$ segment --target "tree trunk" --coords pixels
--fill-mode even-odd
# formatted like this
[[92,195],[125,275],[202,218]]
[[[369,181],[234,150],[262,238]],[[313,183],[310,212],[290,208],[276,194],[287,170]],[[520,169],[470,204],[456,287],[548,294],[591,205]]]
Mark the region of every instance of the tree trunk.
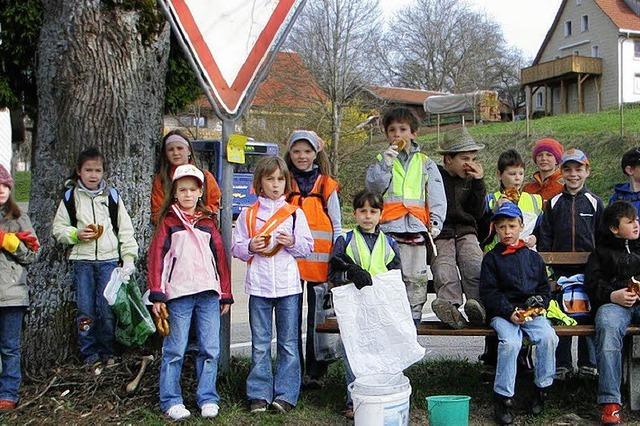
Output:
[[144,6],[158,19],[154,28],[148,27],[148,13],[142,21],[143,14],[112,2],[93,0],[61,1],[44,1],[43,26],[39,41],[37,79],[39,99],[38,137],[34,147],[34,166],[29,213],[42,244],[39,261],[30,268],[31,309],[27,319],[23,347],[23,358],[28,369],[35,370],[63,360],[76,352],[72,279],[64,248],[56,243],[51,234],[51,224],[62,194],[64,180],[73,168],[78,152],[89,146],[97,146],[106,157],[106,179],[118,189],[132,218],[141,252],[138,268],[144,270],[145,257],[143,252],[151,236],[149,202],[151,183],[155,161],[155,148],[161,136],[165,81],[169,44],[168,26],[154,6]]
[[341,128],[342,112],[341,105],[337,102],[333,101],[332,104],[332,142],[330,159],[331,161],[331,172],[334,177],[338,175],[339,165],[339,152],[340,132]]

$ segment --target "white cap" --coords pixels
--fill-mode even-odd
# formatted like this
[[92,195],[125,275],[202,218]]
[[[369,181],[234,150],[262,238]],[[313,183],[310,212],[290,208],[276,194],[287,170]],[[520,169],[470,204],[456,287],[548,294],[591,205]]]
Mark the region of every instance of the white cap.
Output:
[[177,167],[174,173],[172,181],[174,182],[179,179],[186,177],[193,177],[197,179],[202,186],[204,183],[204,175],[202,171],[195,166],[191,164],[186,165],[182,165]]

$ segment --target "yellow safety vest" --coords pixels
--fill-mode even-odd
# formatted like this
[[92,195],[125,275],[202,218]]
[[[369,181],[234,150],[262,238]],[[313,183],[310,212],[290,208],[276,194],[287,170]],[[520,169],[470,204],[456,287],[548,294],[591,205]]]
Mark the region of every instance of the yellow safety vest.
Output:
[[386,265],[394,259],[395,254],[384,233],[380,231],[372,251],[370,251],[364,238],[357,228],[352,231],[352,237],[347,246],[345,252],[355,263],[374,276],[388,271]]
[[[392,168],[392,177],[389,187],[383,196],[383,210],[381,219],[381,223],[389,222],[400,218],[410,213],[427,226],[429,226],[429,210],[426,200],[426,195],[425,190],[428,180],[428,175],[423,173],[424,165],[430,158],[425,154],[420,152],[413,152],[405,168],[399,159],[395,158]],[[382,160],[382,156],[379,153],[378,160]]]

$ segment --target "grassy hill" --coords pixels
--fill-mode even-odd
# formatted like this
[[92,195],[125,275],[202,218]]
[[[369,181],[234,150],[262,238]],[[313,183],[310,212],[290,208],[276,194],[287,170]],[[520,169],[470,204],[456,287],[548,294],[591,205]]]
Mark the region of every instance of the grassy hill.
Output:
[[[520,152],[527,163],[526,175],[530,176],[535,170],[531,157],[531,148],[537,139],[548,136],[558,139],[566,148],[573,147],[579,148],[586,152],[590,159],[592,168],[587,186],[607,201],[615,184],[625,180],[620,167],[620,158],[625,151],[634,146],[640,146],[640,108],[629,108],[624,111],[625,137],[619,137],[620,122],[618,110],[613,110],[595,114],[569,114],[552,117],[547,117],[531,121],[531,137],[526,137],[526,123],[522,121],[510,123],[494,123],[467,127],[477,141],[486,145],[480,156],[485,169],[485,180],[489,190],[496,190],[498,186],[496,176],[498,155],[505,150],[512,148]],[[364,147],[349,157],[349,161],[342,162],[338,178],[341,184],[344,217],[343,221],[348,225],[353,223],[351,203],[353,195],[364,186],[364,177],[367,166],[375,160],[375,155],[386,148],[386,142],[381,135],[373,144]],[[436,153],[437,147],[435,128],[421,129],[418,140],[427,154],[438,163],[442,163],[442,157]]]

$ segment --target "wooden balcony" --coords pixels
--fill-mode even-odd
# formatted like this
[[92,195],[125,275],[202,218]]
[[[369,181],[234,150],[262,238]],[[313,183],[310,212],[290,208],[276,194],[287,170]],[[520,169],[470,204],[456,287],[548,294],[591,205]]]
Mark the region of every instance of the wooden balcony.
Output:
[[555,80],[560,80],[582,74],[595,75],[602,75],[602,58],[597,58],[573,55],[538,64],[521,70],[521,83],[523,86],[541,84]]

